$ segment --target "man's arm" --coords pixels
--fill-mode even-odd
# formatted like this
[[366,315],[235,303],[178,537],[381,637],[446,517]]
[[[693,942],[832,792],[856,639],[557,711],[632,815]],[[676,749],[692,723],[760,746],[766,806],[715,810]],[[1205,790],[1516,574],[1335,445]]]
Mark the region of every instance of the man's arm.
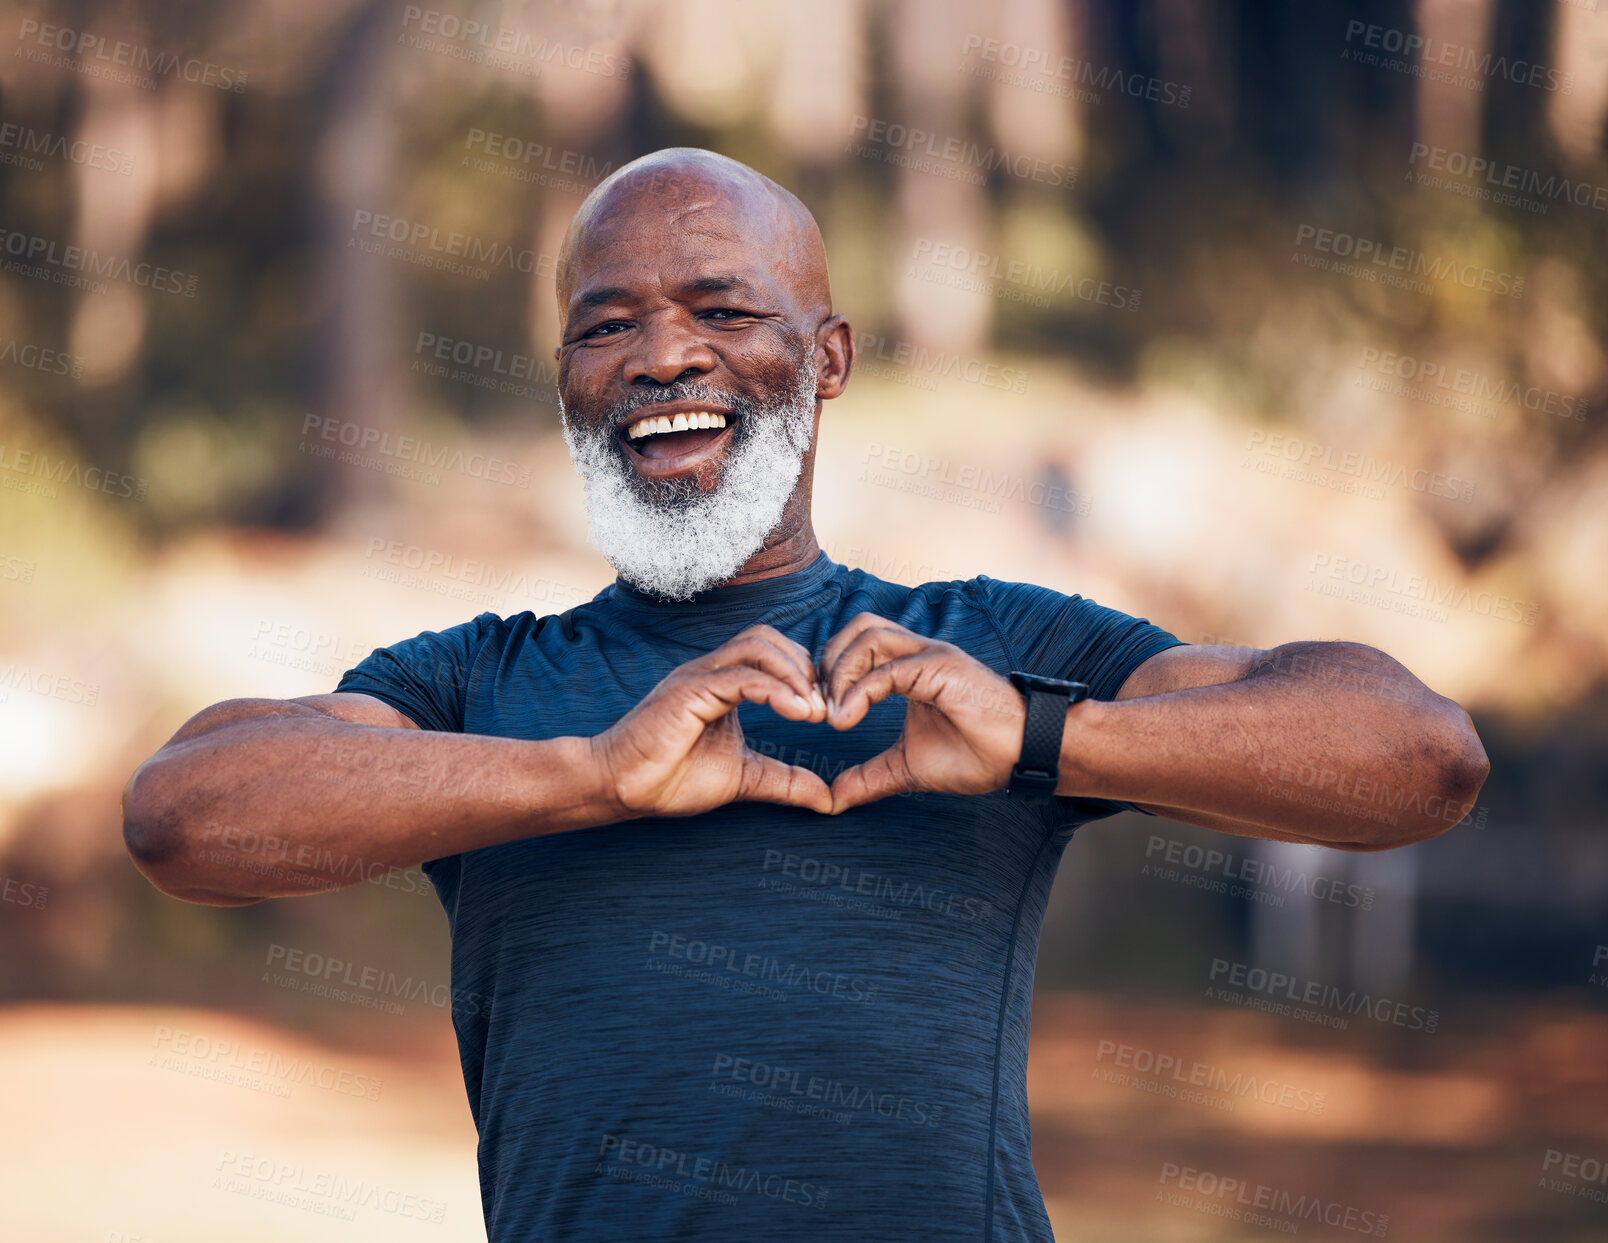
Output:
[[410,718],[373,696],[345,693],[286,700],[232,700],[202,710],[133,774],[124,792],[124,836],[135,865],[160,889],[177,898],[215,906],[340,888],[385,871],[531,834],[613,821],[598,766],[588,760],[588,740],[570,737],[537,742],[421,730]]
[[1489,770],[1488,759],[1466,713],[1454,702],[1434,693],[1397,661],[1369,646],[1344,642],[1297,642],[1268,650],[1214,646],[1181,646],[1159,653],[1130,673],[1113,703],[1086,701],[1069,709],[1062,753],[1061,793],[1120,799],[1181,821],[1240,835],[1363,851],[1407,845],[1442,833],[1467,815]]
[[124,792],[124,839],[137,866],[161,891],[192,902],[228,906],[349,886],[390,869],[537,835],[657,815],[685,817],[742,798],[831,810],[831,793],[818,775],[747,749],[733,709],[743,701],[766,703],[786,719],[820,721],[825,715],[807,651],[769,626],[755,626],[671,672],[621,720],[598,736],[533,741],[419,729],[410,718],[373,696],[345,693],[286,700],[234,700],[199,713],[135,772]]
[[[1128,676],[1114,701],[1087,700],[1067,707],[1057,794],[1128,802],[1169,817],[1246,836],[1364,851],[1409,844],[1443,832],[1467,814],[1488,772],[1488,760],[1467,715],[1457,704],[1430,691],[1398,662],[1363,644],[1291,643],[1269,650],[1184,645],[1153,655]],[[832,726],[851,729],[873,704],[895,693],[908,699],[904,732],[890,749],[837,775],[833,784],[834,812],[896,793],[920,790],[972,794],[1004,788],[1021,752],[1025,711],[1022,697],[1005,678],[954,645],[920,636],[887,619],[862,612],[826,644],[819,661]]]

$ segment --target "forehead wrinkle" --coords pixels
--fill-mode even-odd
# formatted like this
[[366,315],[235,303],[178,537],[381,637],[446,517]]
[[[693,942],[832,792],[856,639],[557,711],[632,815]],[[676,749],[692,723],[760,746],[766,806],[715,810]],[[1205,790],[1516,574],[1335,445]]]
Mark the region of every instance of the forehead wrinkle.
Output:
[[670,216],[670,224],[678,226],[682,226],[687,217],[696,215],[718,205],[717,200],[711,197],[697,202],[684,205],[671,211]]
[[[823,242],[812,214],[793,194],[745,164],[703,149],[685,148],[655,152],[619,170],[595,190],[577,212],[560,253],[560,299],[573,289],[581,268],[592,278],[613,234],[659,243],[662,234],[701,236],[740,247],[746,256],[762,255],[767,259],[752,270],[765,275],[764,283],[805,314],[831,315],[831,298]],[[703,256],[721,269],[732,261],[716,256]]]
[[[776,262],[755,261],[754,247],[743,244],[743,235],[730,229],[678,229],[678,238],[708,236],[727,245],[719,247],[685,247],[669,253],[661,251],[649,269],[627,276],[618,269],[610,252],[614,243],[606,237],[592,239],[592,245],[581,249],[577,272],[586,282],[578,286],[569,303],[572,314],[588,309],[595,295],[584,291],[608,288],[622,291],[621,299],[673,297],[683,294],[716,293],[724,289],[770,301],[792,297],[785,272],[779,272]],[[643,231],[626,221],[618,231],[626,237],[640,237]],[[598,255],[597,263],[586,262],[589,250]]]

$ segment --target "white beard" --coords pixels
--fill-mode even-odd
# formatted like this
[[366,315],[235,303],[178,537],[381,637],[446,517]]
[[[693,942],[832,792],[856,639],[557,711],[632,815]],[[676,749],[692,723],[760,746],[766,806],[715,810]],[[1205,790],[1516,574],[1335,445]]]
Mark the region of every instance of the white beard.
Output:
[[[778,525],[812,440],[817,379],[813,348],[806,349],[790,384],[767,405],[722,392],[702,380],[679,382],[621,403],[590,429],[572,430],[560,396],[559,409],[566,445],[584,482],[590,541],[612,564],[620,578],[645,593],[670,600],[684,600],[731,579]],[[693,479],[653,482],[640,478],[628,463],[614,433],[624,415],[648,404],[676,400],[704,401],[736,412],[735,438],[714,492],[698,493]]]

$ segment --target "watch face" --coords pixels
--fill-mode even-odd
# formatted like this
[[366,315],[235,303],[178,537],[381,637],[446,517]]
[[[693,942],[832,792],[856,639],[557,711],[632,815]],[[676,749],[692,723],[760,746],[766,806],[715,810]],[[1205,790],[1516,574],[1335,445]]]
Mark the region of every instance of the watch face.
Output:
[[1020,690],[1045,692],[1065,695],[1073,699],[1081,699],[1087,697],[1089,689],[1085,683],[1049,678],[1021,671],[1012,671],[1008,679]]

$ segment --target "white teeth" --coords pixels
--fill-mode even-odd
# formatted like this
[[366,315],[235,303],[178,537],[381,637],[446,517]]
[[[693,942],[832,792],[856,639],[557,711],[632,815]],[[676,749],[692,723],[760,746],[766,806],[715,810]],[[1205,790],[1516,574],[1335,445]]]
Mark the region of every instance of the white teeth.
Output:
[[627,427],[627,438],[634,440],[641,439],[655,434],[705,428],[723,428],[728,424],[723,414],[705,411],[696,411],[688,413],[678,413],[672,418],[668,416],[652,416],[639,420]]

